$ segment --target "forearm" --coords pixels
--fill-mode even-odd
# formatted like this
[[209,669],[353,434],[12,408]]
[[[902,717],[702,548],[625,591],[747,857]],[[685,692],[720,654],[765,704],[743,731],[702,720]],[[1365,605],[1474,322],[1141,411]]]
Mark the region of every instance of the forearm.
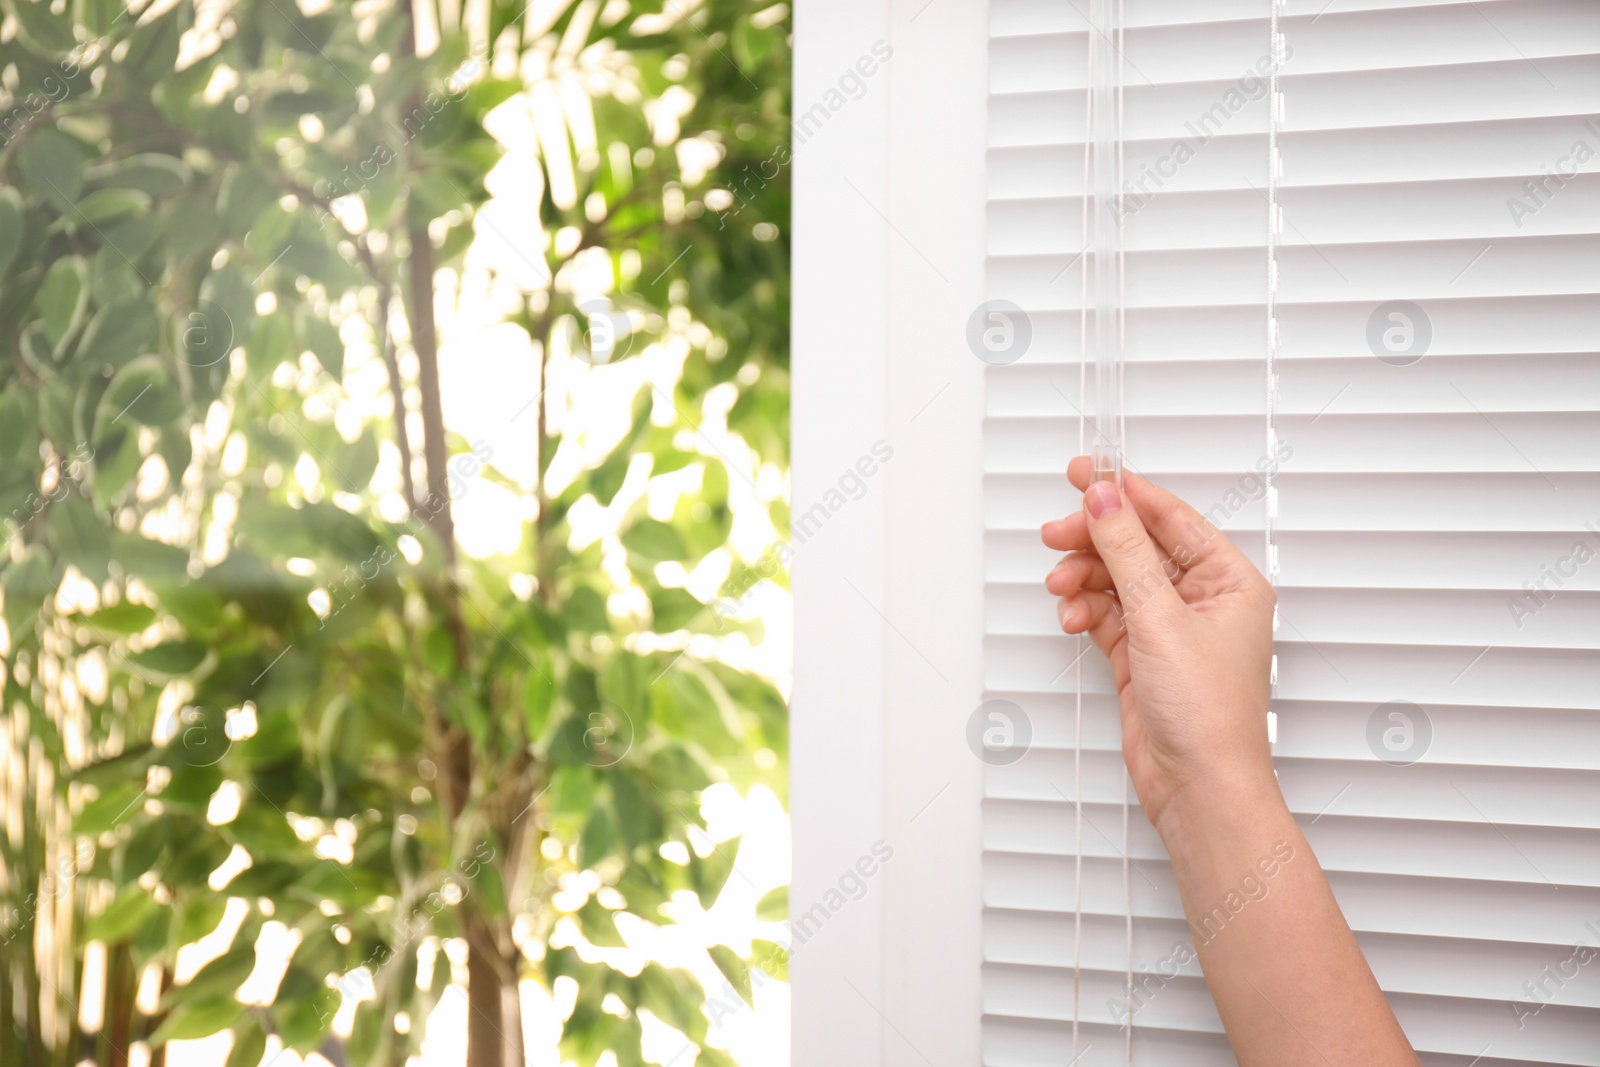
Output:
[[1162,812],[1160,830],[1171,857],[1184,908],[1207,981],[1241,1067],[1293,1065],[1385,1067],[1418,1064],[1334,898],[1324,874],[1269,772],[1262,780],[1209,789],[1190,787]]

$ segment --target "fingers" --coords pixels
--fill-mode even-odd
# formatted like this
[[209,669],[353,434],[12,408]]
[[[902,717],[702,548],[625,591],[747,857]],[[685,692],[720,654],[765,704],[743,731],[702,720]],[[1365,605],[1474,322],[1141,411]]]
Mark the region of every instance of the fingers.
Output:
[[[1243,562],[1244,557],[1226,536],[1194,509],[1175,495],[1130,470],[1125,475],[1125,491],[1153,539],[1181,567],[1187,570],[1203,559],[1234,557]],[[1091,458],[1076,457],[1069,463],[1068,476],[1073,485],[1081,490],[1086,489],[1092,474]]]
[[1119,692],[1129,681],[1127,658],[1115,656],[1116,646],[1128,636],[1120,604],[1110,593],[1099,591],[1084,591],[1061,601],[1057,607],[1063,631],[1070,634],[1086,633],[1112,666],[1114,682]]
[[1045,545],[1054,550],[1066,552],[1087,549],[1091,547],[1085,515],[1080,511],[1073,513],[1062,519],[1045,522],[1041,528],[1041,536]]
[[1075,552],[1063,559],[1046,577],[1045,584],[1048,591],[1057,597],[1070,597],[1080,589],[1111,590],[1114,585],[1108,570],[1098,556],[1088,552]]
[[1116,600],[1109,592],[1094,590],[1085,590],[1061,599],[1058,604],[1058,614],[1062,630],[1069,634],[1091,633],[1097,629],[1104,629],[1109,620],[1111,631],[1121,630],[1119,606]]
[[1168,575],[1167,565],[1147,532],[1139,514],[1113,481],[1100,481],[1089,484],[1083,497],[1090,538],[1114,581],[1124,617],[1136,633],[1145,618],[1158,625],[1173,618],[1185,608]]
[[1249,564],[1231,540],[1183,500],[1139,475],[1128,472],[1125,478],[1126,492],[1150,532],[1179,566],[1188,569],[1203,561],[1216,560]]

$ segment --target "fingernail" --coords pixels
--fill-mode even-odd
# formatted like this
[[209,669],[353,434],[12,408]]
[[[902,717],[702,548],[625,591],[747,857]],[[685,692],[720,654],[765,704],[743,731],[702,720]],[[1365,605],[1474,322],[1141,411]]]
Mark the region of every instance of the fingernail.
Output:
[[1058,615],[1062,629],[1070,630],[1078,612],[1078,603],[1074,600],[1069,599],[1061,602],[1058,607]]
[[1115,512],[1120,508],[1120,496],[1115,486],[1110,481],[1098,481],[1090,484],[1087,488],[1084,495],[1085,504],[1092,518],[1099,519]]

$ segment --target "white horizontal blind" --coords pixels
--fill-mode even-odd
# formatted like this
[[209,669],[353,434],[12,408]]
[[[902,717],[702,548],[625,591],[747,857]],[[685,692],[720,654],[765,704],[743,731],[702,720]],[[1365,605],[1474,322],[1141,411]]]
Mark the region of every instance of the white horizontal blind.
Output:
[[[1600,1064],[1600,947],[1600,236],[1600,4],[1589,0],[1485,0],[1477,3],[1293,0],[1278,13],[1289,55],[1281,70],[1276,421],[1283,462],[1274,475],[1280,602],[1277,765],[1282,785],[1406,1031],[1428,1065]],[[1078,447],[1086,0],[991,0],[988,297],[1021,306],[1032,341],[1019,361],[987,370],[984,485],[987,697],[1017,703],[1032,727],[1027,755],[985,771],[984,1063],[994,1066],[1124,1064],[1125,912],[1133,913],[1133,970],[1156,971],[1188,935],[1161,843],[1136,810],[1129,844],[1131,901],[1124,895],[1119,735],[1109,676],[1097,654],[1060,635],[1042,577],[1055,558],[1037,544],[1037,524],[1078,505],[1061,472]],[[1267,404],[1268,100],[1270,0],[1127,0],[1126,174],[1145,181],[1126,223],[1128,464],[1194,502],[1263,565]],[[1132,1062],[1191,1066],[1234,1062],[1195,964],[1173,977],[1137,982]],[[1074,919],[1076,859],[1081,856],[1081,914]]]

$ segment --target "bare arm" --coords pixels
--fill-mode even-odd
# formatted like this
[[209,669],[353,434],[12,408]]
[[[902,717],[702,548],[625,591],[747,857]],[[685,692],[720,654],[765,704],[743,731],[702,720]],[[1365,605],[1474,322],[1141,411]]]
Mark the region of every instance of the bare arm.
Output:
[[1072,482],[1086,491],[1084,511],[1044,526],[1045,544],[1070,553],[1045,580],[1057,597],[1063,630],[1090,635],[1113,667],[1122,718],[1124,756],[1140,802],[1169,852],[1201,966],[1240,1064],[1385,1067],[1418,1064],[1330,890],[1325,874],[1288,810],[1273,772],[1265,733],[1274,592],[1230,541],[1181,500],[1130,473],[1122,496],[1110,482],[1089,486],[1089,462],[1080,457],[1068,469]]

